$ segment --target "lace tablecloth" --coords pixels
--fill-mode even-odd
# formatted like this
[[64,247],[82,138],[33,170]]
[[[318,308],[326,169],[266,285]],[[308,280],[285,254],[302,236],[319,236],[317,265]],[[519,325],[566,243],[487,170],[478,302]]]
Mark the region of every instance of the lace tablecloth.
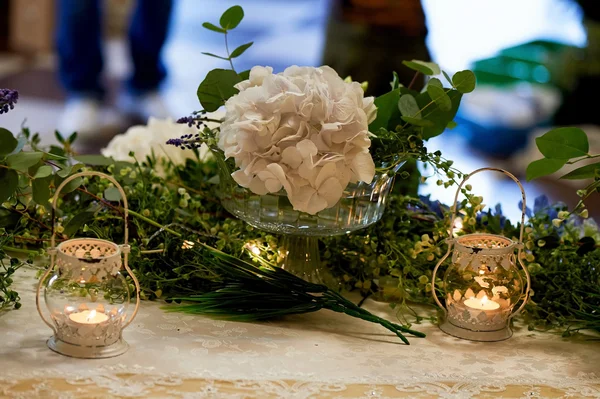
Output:
[[[182,398],[288,398],[391,398],[400,397],[485,398],[600,397],[600,342],[581,336],[566,340],[557,335],[519,330],[510,340],[494,343],[479,343],[456,339],[441,332],[436,326],[425,324],[415,327],[428,334],[426,339],[411,338],[409,347],[380,326],[328,311],[290,317],[277,321],[251,324],[213,320],[206,317],[164,312],[158,302],[143,302],[139,315],[123,335],[131,347],[127,353],[119,357],[99,360],[83,360],[64,357],[49,350],[45,343],[51,332],[36,313],[34,296],[35,270],[21,268],[14,282],[22,297],[23,308],[0,315],[0,397],[87,398],[135,397]],[[379,315],[393,319],[393,312],[387,304],[367,301],[366,308]]]

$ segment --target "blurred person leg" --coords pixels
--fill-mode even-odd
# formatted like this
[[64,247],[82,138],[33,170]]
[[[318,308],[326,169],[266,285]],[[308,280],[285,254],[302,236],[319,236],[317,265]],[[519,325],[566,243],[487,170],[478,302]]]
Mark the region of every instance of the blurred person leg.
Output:
[[151,116],[162,118],[171,116],[158,91],[160,85],[166,77],[166,69],[161,57],[161,52],[169,31],[170,19],[173,6],[173,0],[138,0],[134,10],[128,34],[129,38],[129,48],[132,59],[133,73],[126,85],[126,90],[119,99],[119,106],[122,111],[146,121]]
[[94,131],[99,124],[100,103],[104,94],[104,90],[101,83],[101,75],[103,64],[101,42],[101,16],[99,0],[57,0],[57,24],[56,39],[58,58],[59,78],[68,95],[66,106],[58,126],[60,132],[67,135],[75,131],[85,134]]
[[[333,0],[327,29],[323,63],[332,66],[342,77],[351,76],[355,81],[369,81],[368,95],[380,95],[390,90],[393,70],[397,72],[402,84],[409,85],[415,72],[402,65],[402,61],[415,59],[427,61],[430,57],[425,41],[427,33],[424,13],[419,0]],[[413,88],[419,90],[425,81],[421,79],[413,84]]]
[[[423,76],[412,82],[415,72],[402,65],[402,61],[414,59],[428,61],[430,57],[426,44],[427,31],[425,17],[420,0],[333,0],[327,28],[324,56],[324,64],[331,66],[343,77],[350,76],[357,81],[368,81],[367,95],[379,96],[391,90],[392,72],[397,71],[401,84],[407,86],[411,83],[414,90],[421,90],[425,81]],[[406,195],[417,195],[420,178],[420,173],[414,160],[403,164],[401,171],[410,173],[410,179],[395,179],[394,192]]]

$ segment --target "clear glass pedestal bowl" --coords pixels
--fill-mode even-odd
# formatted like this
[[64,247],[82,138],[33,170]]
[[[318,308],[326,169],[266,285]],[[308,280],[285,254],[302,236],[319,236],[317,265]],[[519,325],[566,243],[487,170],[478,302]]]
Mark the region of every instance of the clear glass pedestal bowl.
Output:
[[[314,215],[294,210],[284,191],[265,195],[257,195],[237,184],[230,175],[230,170],[223,161],[220,170],[219,197],[224,208],[236,217],[261,230],[282,235],[279,250],[284,259],[279,265],[291,273],[312,283],[324,284],[331,288],[337,288],[339,285],[336,279],[321,265],[318,244],[318,237],[341,235],[365,228],[379,221],[383,215],[388,196],[393,184],[393,173],[377,173],[370,185],[363,182],[350,183],[345,190],[342,197],[334,207],[326,209]],[[396,172],[401,165],[390,172]]]

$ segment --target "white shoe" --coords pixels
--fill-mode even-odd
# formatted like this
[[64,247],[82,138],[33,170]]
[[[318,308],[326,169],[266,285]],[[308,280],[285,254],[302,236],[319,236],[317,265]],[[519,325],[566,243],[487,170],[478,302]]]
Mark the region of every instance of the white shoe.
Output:
[[100,116],[101,104],[99,100],[88,98],[76,98],[68,100],[58,123],[58,130],[63,137],[68,137],[74,132],[78,132],[79,135],[87,135],[97,133],[100,128]]
[[168,109],[161,95],[157,92],[150,92],[143,95],[135,96],[127,93],[121,94],[117,102],[117,104],[119,111],[129,116],[133,116],[146,121],[151,117],[162,119],[171,118],[171,113]]

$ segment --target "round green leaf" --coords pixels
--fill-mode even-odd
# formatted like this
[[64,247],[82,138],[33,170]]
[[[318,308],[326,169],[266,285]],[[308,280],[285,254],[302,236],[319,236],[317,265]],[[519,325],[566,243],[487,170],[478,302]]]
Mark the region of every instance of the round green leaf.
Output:
[[36,203],[41,205],[45,205],[48,201],[50,197],[50,183],[52,180],[52,176],[46,176],[48,177],[32,180],[32,188],[33,198]]
[[209,30],[221,33],[226,33],[226,30],[219,27],[209,22],[205,22],[201,25],[205,28]]
[[18,142],[10,131],[4,128],[0,128],[0,157],[4,156],[11,153],[17,146]]
[[420,109],[415,98],[409,94],[404,94],[399,98],[398,103],[398,107],[403,116],[405,116],[417,119],[421,119]]
[[18,170],[26,170],[40,161],[44,153],[38,152],[21,152],[19,153],[13,154],[6,157],[6,161],[8,166],[13,169]]
[[116,187],[112,186],[113,187],[109,187],[104,191],[103,195],[105,200],[116,202],[121,200],[121,196],[119,191]]
[[422,73],[425,75],[437,75],[441,73],[440,67],[436,64],[431,62],[427,62],[418,60],[413,60],[411,61],[403,61],[403,64],[411,69]]
[[472,71],[468,70],[464,70],[456,73],[452,78],[452,83],[455,89],[464,94],[472,92],[475,88],[476,84],[476,79],[475,75]]
[[213,69],[208,73],[206,77],[201,83],[198,88],[197,93],[198,98],[204,109],[209,112],[214,112],[228,100],[232,96],[238,93],[238,90],[233,86],[241,81],[240,77],[234,70],[218,69]]
[[428,120],[424,119],[419,119],[412,117],[403,116],[400,118],[404,121],[413,125],[427,128],[435,126],[434,125],[434,123]]
[[572,171],[561,177],[560,179],[564,179],[573,180],[593,178],[600,174],[600,162],[592,164],[583,166]]
[[47,177],[51,175],[53,170],[51,166],[47,165],[41,165],[37,170],[34,176],[34,179],[41,179]]
[[452,107],[452,103],[450,98],[444,89],[436,85],[427,85],[427,91],[433,101],[439,106],[442,111],[450,111]]
[[443,85],[440,79],[433,77],[435,78],[430,78],[427,84],[429,85],[427,86],[437,86],[435,87],[443,88]]
[[244,13],[242,7],[238,5],[235,5],[225,11],[222,15],[219,22],[222,28],[226,30],[233,29],[238,26],[244,17]]
[[565,165],[567,161],[566,159],[554,159],[544,158],[530,163],[526,170],[526,177],[527,181],[551,174],[557,171]]
[[568,159],[575,158],[587,155],[589,150],[589,144],[586,133],[579,128],[571,127],[555,128],[536,139],[536,144],[541,153],[547,158]]
[[223,60],[229,61],[230,60],[226,57],[223,57],[212,53],[206,52],[201,52],[201,54],[216,58]]
[[230,58],[235,58],[243,54],[247,49],[253,45],[253,42],[249,42],[240,46],[233,50],[234,51],[230,54]]
[[16,171],[2,168],[0,170],[0,180],[3,184],[0,184],[0,203],[2,203],[12,196],[17,188],[19,179]]

